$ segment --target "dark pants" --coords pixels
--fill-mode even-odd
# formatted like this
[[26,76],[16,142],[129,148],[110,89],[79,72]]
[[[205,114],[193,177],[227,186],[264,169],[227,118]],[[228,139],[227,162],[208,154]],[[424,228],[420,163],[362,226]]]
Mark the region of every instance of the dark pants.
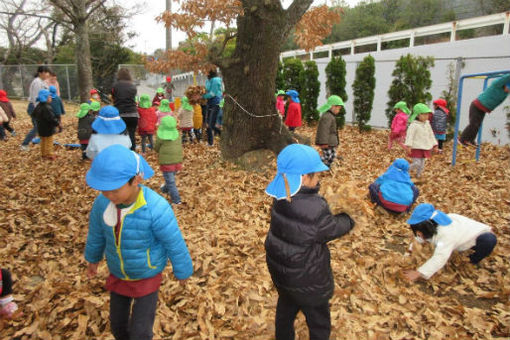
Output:
[[443,145],[444,141],[442,140],[438,140],[438,149],[441,150],[443,149]]
[[195,136],[197,141],[200,142],[202,138],[202,129],[193,129],[193,132]]
[[460,138],[461,142],[469,142],[474,144],[476,136],[485,116],[485,112],[481,110],[472,102],[469,109],[469,123],[463,131]]
[[146,139],[148,139],[150,147],[151,151],[152,150],[154,146],[153,139],[153,135],[151,134],[141,135],[142,152],[145,153],[146,147]]
[[134,117],[120,117],[124,120],[131,142],[131,150],[135,151],[136,147],[136,131],[138,124],[138,119],[140,118]]
[[84,160],[88,158],[86,154],[86,150],[88,146],[88,144],[80,144],[80,148],[82,152],[82,159]]
[[294,322],[298,312],[302,311],[305,316],[309,331],[309,336],[310,340],[328,340],[331,332],[331,322],[330,318],[329,301],[316,306],[301,306],[295,303],[295,301],[289,297],[280,295],[277,303],[275,323],[275,334],[276,340],[293,340],[295,337]]
[[116,340],[151,340],[153,336],[153,326],[155,318],[158,295],[158,291],[139,298],[132,298],[124,296],[111,292],[110,301],[110,322],[112,333]]
[[220,109],[218,104],[208,104],[207,107],[207,133],[208,143],[209,145],[213,145],[214,141],[214,134],[220,134],[220,131],[216,126],[217,117]]
[[497,242],[497,237],[492,233],[487,232],[487,233],[482,234],[477,237],[475,246],[472,249],[475,251],[469,257],[471,263],[476,264],[480,262],[484,258],[491,254]]
[[35,119],[32,115],[32,113],[35,107],[32,103],[29,103],[27,110],[27,112],[31,117],[33,128],[29,131],[25,137],[21,145],[28,146],[31,141],[37,134],[37,124]]
[[5,269],[1,269],[2,277],[2,287],[0,297],[3,297],[12,294],[12,288],[13,284],[11,275],[9,271]]
[[182,130],[182,144],[186,143],[189,136],[189,142],[192,143],[194,138],[193,128],[188,130]]

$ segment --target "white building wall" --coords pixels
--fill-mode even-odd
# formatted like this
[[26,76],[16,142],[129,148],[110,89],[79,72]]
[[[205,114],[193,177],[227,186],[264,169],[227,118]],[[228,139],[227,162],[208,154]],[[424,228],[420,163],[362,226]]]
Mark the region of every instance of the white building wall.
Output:
[[[388,125],[385,113],[386,105],[389,99],[387,93],[393,79],[391,75],[395,66],[395,62],[403,55],[410,54],[418,56],[431,56],[436,58],[435,65],[431,70],[432,86],[430,90],[434,99],[439,98],[441,94],[448,86],[448,66],[453,63],[454,67],[458,57],[464,58],[465,65],[460,75],[493,71],[510,70],[510,35],[501,35],[473,39],[381,51],[370,53],[376,61],[376,84],[373,108],[369,124],[375,127],[387,127]],[[510,139],[505,129],[506,117],[504,108],[506,106],[510,106],[510,99],[508,99],[484,119],[483,130],[483,141],[498,144],[510,144]],[[348,100],[346,102],[346,122],[353,122],[353,98],[352,85],[354,81],[356,67],[368,53],[342,56],[346,62],[347,77],[346,75]],[[477,97],[483,88],[483,79],[465,79],[462,97],[460,129],[462,130],[468,123],[468,113],[470,102]],[[321,92],[319,98],[319,105],[326,103],[326,91],[325,86],[326,80],[325,69],[329,60],[328,58],[316,59],[319,70],[319,79],[321,83]]]

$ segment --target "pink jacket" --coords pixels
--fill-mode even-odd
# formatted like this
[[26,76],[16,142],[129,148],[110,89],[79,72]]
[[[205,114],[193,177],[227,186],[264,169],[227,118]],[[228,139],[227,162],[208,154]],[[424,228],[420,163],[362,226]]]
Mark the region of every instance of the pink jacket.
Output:
[[391,128],[391,132],[396,133],[406,132],[407,124],[408,117],[404,112],[400,111],[398,111],[398,112],[394,117],[392,121]]
[[281,96],[277,96],[276,101],[276,107],[278,111],[279,111],[282,116],[285,114],[285,104],[284,100]]

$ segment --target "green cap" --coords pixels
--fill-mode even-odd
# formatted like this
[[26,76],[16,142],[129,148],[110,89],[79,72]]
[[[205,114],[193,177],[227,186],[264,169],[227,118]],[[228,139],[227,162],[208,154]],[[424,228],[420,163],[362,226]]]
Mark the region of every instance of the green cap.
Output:
[[164,93],[164,89],[162,87],[158,87],[160,88],[157,88],[157,93]]
[[225,107],[224,106],[225,101],[224,98],[222,98],[219,104],[219,107],[221,108]]
[[318,108],[319,113],[322,114],[329,110],[332,106],[343,106],[344,104],[343,100],[338,96],[337,95],[333,95],[328,98],[327,103],[322,106]]
[[87,103],[83,103],[81,104],[80,105],[80,110],[76,115],[76,117],[81,118],[82,118],[87,115],[91,108],[89,104]]
[[101,109],[101,105],[100,103],[96,101],[92,101],[90,105],[90,109],[95,112],[99,111]]
[[411,116],[409,117],[408,121],[411,122],[415,120],[417,116],[418,116],[424,113],[431,113],[432,111],[428,106],[422,103],[418,103],[413,107],[413,111]]
[[168,112],[172,112],[171,108],[169,106],[169,100],[167,99],[163,99],[160,103],[160,105],[158,109],[161,112],[167,113]]
[[184,95],[181,99],[181,106],[184,110],[193,111],[193,106],[189,103],[189,99],[185,96]]
[[157,131],[157,135],[160,139],[165,140],[170,140],[172,141],[177,139],[179,135],[178,131],[177,130],[177,124],[176,119],[172,116],[164,116],[161,120],[160,124]]
[[398,109],[405,113],[405,114],[409,115],[410,113],[410,111],[405,101],[400,101],[396,103],[393,109]]
[[145,94],[143,94],[140,96],[139,107],[142,108],[149,108],[153,105],[151,105],[151,101],[149,95]]
[[277,95],[275,96],[286,95],[285,91],[281,90],[278,90],[276,94]]

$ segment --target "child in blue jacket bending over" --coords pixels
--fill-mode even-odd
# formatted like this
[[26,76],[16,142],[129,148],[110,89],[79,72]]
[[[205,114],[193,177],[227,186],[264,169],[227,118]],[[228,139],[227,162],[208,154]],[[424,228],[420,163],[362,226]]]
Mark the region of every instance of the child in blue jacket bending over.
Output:
[[153,328],[159,289],[162,279],[162,272],[170,259],[175,277],[182,282],[193,274],[192,261],[173,212],[167,201],[157,193],[140,184],[142,180],[150,178],[154,173],[143,157],[121,145],[112,145],[101,151],[94,160],[86,177],[87,184],[92,188],[101,191],[94,203],[90,214],[89,227],[85,252],[85,259],[89,262],[87,272],[89,279],[97,274],[98,265],[105,255],[110,274],[106,281],[106,289],[110,291],[110,323],[112,332],[116,340],[125,339],[151,340],[153,335]]
[[407,160],[399,158],[395,160],[385,173],[378,177],[375,182],[369,185],[369,190],[371,201],[379,205],[388,211],[398,213],[406,211],[409,211],[412,205],[416,200],[419,194],[419,190],[418,189],[411,180],[409,173],[409,164]]

